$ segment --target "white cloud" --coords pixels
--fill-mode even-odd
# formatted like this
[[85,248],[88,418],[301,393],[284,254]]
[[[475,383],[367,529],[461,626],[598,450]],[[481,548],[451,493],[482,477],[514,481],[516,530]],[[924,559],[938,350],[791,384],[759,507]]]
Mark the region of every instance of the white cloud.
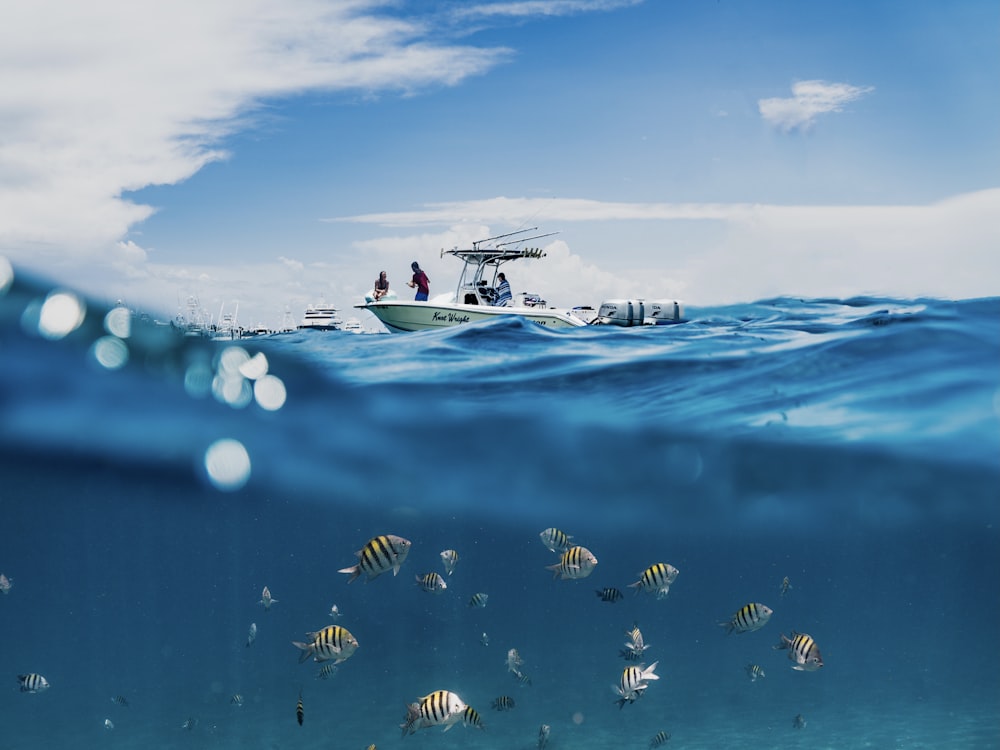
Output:
[[456,8],[452,15],[459,18],[486,18],[509,17],[513,18],[545,16],[564,16],[582,12],[603,11],[640,4],[646,0],[516,0],[508,2],[480,3]]
[[840,112],[844,106],[873,91],[874,87],[859,87],[844,83],[831,83],[820,80],[809,80],[793,83],[791,98],[771,98],[758,100],[759,112],[765,120],[786,132],[798,129],[808,129],[814,124],[818,116],[831,112]]

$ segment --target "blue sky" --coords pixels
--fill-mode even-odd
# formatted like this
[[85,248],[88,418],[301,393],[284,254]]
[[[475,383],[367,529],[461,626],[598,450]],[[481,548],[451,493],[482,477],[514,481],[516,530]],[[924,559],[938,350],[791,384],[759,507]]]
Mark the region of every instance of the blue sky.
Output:
[[349,313],[382,269],[402,294],[411,259],[420,261],[432,279],[432,295],[452,290],[459,266],[439,250],[529,225],[560,234],[547,240],[548,258],[510,270],[514,291],[537,291],[554,304],[595,304],[608,297],[681,298],[694,307],[773,297],[871,294],[963,298],[998,294],[1000,261],[1000,6],[995,2],[762,2],[646,0],[525,0],[521,2],[410,2],[235,0],[152,2],[40,0],[6,12],[0,39],[0,255],[98,298],[171,315],[193,294],[213,313],[238,301],[240,323],[278,325],[287,311],[297,320],[310,302],[330,301]]

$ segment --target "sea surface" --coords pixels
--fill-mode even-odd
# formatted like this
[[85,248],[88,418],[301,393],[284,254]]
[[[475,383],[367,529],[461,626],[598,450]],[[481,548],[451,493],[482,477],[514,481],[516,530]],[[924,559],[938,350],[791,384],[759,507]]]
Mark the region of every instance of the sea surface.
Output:
[[[646,749],[660,730],[671,735],[664,748],[998,748],[1000,735],[1000,300],[770,299],[723,307],[689,309],[689,322],[670,326],[552,331],[515,319],[400,336],[298,331],[224,343],[188,337],[34,278],[0,278],[0,571],[12,584],[0,598],[0,750],[176,748],[495,748],[532,750],[548,724],[550,750]],[[429,727],[401,737],[406,705],[438,689],[453,691],[478,712],[485,727]],[[370,538],[395,534],[413,542],[399,572],[350,583],[343,572]],[[324,680],[292,643],[332,623],[347,628],[361,645]],[[618,707],[613,689],[630,663],[619,655],[635,623],[649,646],[641,660],[659,675],[636,701]],[[561,559],[538,536],[554,526],[599,559],[587,578],[563,581],[547,569]],[[779,638],[795,631],[814,638],[825,665],[815,672],[796,671]],[[774,610],[760,630],[728,634],[720,625],[751,601]],[[629,586],[658,561],[680,572],[664,598]],[[51,686],[42,693],[20,692],[17,674],[42,674]],[[434,595],[420,589],[417,576],[442,573],[448,589]],[[440,553],[449,548],[460,554],[453,574],[446,576]],[[520,681],[505,663],[512,647],[521,655]],[[618,588],[623,599],[605,603],[595,592]],[[744,668],[755,663],[766,676],[751,682]],[[491,708],[504,695],[515,703],[509,712]],[[276,601],[268,610],[260,603],[265,585]],[[488,594],[486,607],[468,606],[476,593]]]

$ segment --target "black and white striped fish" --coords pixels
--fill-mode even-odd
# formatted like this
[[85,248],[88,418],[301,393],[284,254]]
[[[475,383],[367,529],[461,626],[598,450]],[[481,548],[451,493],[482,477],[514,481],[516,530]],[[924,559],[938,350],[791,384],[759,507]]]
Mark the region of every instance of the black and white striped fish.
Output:
[[319,670],[315,676],[316,679],[328,679],[337,673],[338,667],[333,663],[327,663]]
[[612,686],[613,691],[617,693],[620,697],[617,702],[620,709],[626,702],[631,703],[640,697],[648,686],[648,681],[660,679],[654,672],[659,662],[655,662],[647,668],[643,665],[626,667],[623,672],[618,686]]
[[758,679],[766,677],[765,671],[758,664],[749,664],[744,668],[747,675],[751,682],[755,682]]
[[472,595],[468,603],[468,607],[481,608],[486,608],[489,596],[490,595],[480,592]]
[[446,732],[455,724],[463,719],[467,706],[457,694],[446,690],[438,690],[421,698],[417,702],[408,705],[404,723],[400,725],[404,736],[415,732],[419,729],[432,726],[443,726]]
[[789,659],[796,663],[791,668],[798,671],[816,671],[824,665],[818,646],[810,635],[792,631],[790,637],[780,634],[781,641],[773,648],[778,649],[787,649],[789,653]]
[[574,546],[563,552],[559,563],[545,568],[554,572],[554,577],[564,580],[573,580],[585,578],[591,574],[598,563],[597,559],[588,548],[580,546]]
[[485,726],[482,721],[479,713],[471,706],[466,706],[466,707],[463,713],[463,721],[466,726],[471,726],[478,729],[485,729]]
[[36,693],[44,691],[51,686],[44,676],[34,673],[28,674],[22,674],[17,676],[19,687],[21,692]]
[[305,634],[309,640],[305,643],[292,641],[294,645],[303,651],[299,658],[299,663],[305,662],[311,655],[318,662],[334,660],[333,664],[338,664],[349,658],[355,651],[359,645],[356,639],[347,629],[337,625],[330,625],[319,631]]
[[661,730],[650,740],[649,747],[652,748],[656,748],[661,746],[670,740],[670,734],[663,730]]
[[752,602],[745,605],[732,615],[729,621],[719,623],[720,627],[727,628],[727,634],[751,632],[760,629],[768,622],[774,611],[762,603]]
[[451,576],[456,566],[459,559],[459,555],[457,551],[453,549],[448,549],[441,552],[440,556],[447,575]]
[[441,575],[436,572],[431,572],[421,576],[416,576],[417,585],[424,591],[430,593],[440,593],[447,589],[447,584]]
[[398,574],[400,567],[406,558],[411,546],[411,542],[401,537],[389,534],[376,536],[368,541],[361,550],[355,552],[359,560],[356,565],[337,571],[349,575],[348,584],[365,573],[367,582],[392,569],[394,576]]
[[636,622],[633,627],[625,631],[628,640],[624,644],[625,648],[620,651],[620,655],[628,661],[636,661],[642,658],[643,652],[651,646],[644,643],[644,637]]
[[599,599],[604,602],[613,603],[620,601],[623,597],[622,593],[618,588],[612,587],[608,587],[603,589],[594,591]]
[[241,694],[237,693],[232,696],[230,703],[238,707],[242,707],[244,704],[244,699]]
[[539,536],[543,545],[552,552],[561,552],[569,548],[570,541],[573,537],[554,527],[550,527],[541,532]]
[[301,726],[303,725],[304,717],[304,708],[301,690],[300,691],[297,702],[296,711],[297,723]]
[[663,598],[669,593],[669,588],[679,574],[679,570],[670,564],[659,562],[650,566],[640,574],[640,579],[629,585],[629,587],[649,592],[654,593],[658,599]]
[[509,711],[515,707],[515,702],[513,698],[504,695],[494,699],[491,705],[494,710],[503,711]]
[[130,705],[126,697],[122,695],[116,695],[110,698],[112,703],[126,708]]

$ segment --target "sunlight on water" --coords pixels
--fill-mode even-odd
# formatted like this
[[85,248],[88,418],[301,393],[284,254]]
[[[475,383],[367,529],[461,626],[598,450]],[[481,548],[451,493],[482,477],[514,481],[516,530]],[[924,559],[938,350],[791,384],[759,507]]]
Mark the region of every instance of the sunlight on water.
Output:
[[268,411],[275,411],[279,409],[284,405],[286,398],[286,390],[283,381],[278,377],[271,375],[266,375],[256,381],[254,387],[254,396],[258,405],[262,408]]
[[42,336],[53,340],[63,338],[81,325],[85,317],[85,306],[82,300],[73,293],[65,292],[53,292],[47,297],[40,310],[38,329]]

